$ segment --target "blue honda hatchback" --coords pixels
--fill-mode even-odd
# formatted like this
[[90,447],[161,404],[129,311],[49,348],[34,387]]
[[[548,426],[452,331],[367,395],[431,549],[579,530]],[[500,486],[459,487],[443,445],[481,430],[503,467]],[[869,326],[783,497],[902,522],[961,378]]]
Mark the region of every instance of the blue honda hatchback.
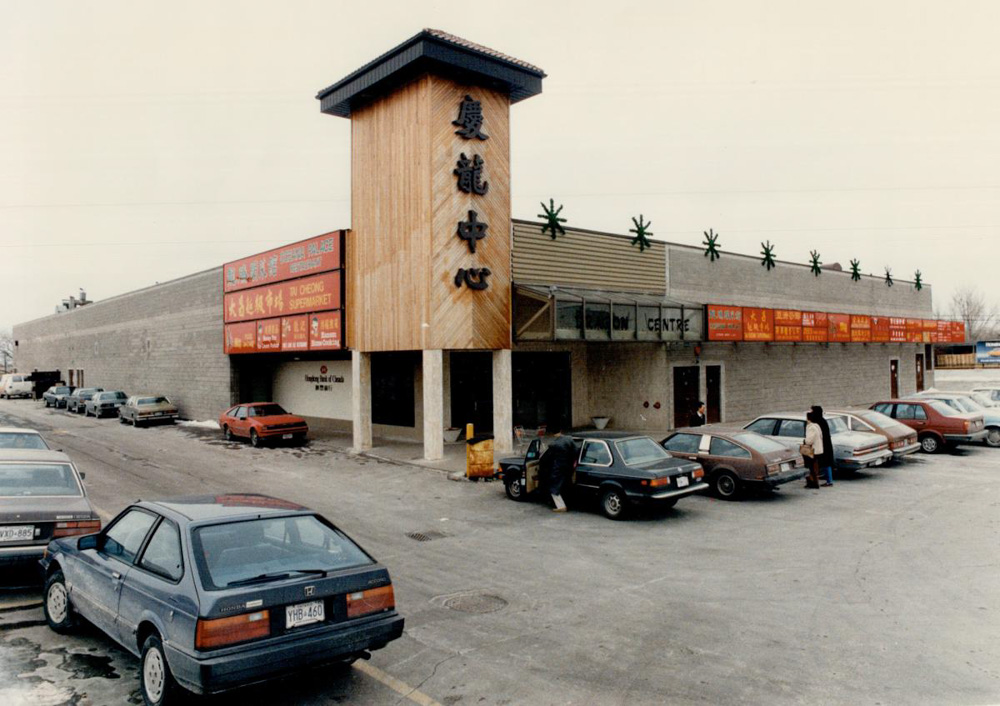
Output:
[[44,610],[49,626],[59,633],[71,630],[79,616],[92,623],[141,659],[141,692],[148,706],[182,702],[185,689],[197,693],[215,693],[324,663],[349,663],[401,636],[405,620],[397,614],[389,571],[322,516],[297,504],[261,495],[219,495],[137,503],[125,509],[100,533],[51,541],[41,562],[46,574]]

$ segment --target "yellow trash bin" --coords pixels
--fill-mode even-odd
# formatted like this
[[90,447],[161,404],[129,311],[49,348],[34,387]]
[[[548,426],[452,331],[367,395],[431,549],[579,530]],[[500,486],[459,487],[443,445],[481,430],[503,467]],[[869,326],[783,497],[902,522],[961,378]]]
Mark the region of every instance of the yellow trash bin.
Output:
[[493,435],[476,435],[467,439],[467,478],[492,478],[494,474],[494,463],[493,459],[494,439]]

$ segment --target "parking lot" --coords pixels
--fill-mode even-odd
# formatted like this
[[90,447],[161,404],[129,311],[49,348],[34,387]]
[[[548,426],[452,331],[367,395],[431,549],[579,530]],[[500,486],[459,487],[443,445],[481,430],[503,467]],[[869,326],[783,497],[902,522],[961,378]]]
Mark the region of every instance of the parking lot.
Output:
[[[176,427],[126,428],[112,419],[85,419],[22,400],[0,402],[0,424],[33,427],[74,459],[105,522],[132,500],[195,493],[259,492],[300,502],[326,514],[390,568],[405,636],[352,668],[317,671],[210,700],[205,703],[518,704],[772,703],[977,704],[1000,702],[1000,559],[1000,450],[978,447],[935,456],[917,454],[900,464],[837,478],[834,487],[806,491],[799,482],[771,494],[728,503],[700,496],[683,499],[674,509],[613,523],[592,510],[555,514],[542,504],[509,502],[500,483],[456,483],[440,472],[349,455],[331,441],[315,441],[302,448],[254,449],[205,430]],[[28,577],[7,573],[0,601],[0,704],[112,704],[138,701],[137,661],[92,629],[62,638],[44,626],[38,587],[23,586]]]

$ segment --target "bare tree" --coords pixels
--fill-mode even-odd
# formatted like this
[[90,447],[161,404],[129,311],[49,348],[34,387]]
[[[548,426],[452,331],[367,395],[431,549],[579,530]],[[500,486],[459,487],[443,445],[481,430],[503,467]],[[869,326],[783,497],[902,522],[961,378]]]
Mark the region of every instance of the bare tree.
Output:
[[12,333],[9,329],[4,329],[0,331],[0,365],[2,365],[3,372],[7,373],[13,366],[14,341]]
[[1000,316],[995,303],[989,303],[976,286],[966,285],[956,290],[951,299],[950,313],[952,317],[965,323],[967,341],[971,342],[996,337],[1000,324]]

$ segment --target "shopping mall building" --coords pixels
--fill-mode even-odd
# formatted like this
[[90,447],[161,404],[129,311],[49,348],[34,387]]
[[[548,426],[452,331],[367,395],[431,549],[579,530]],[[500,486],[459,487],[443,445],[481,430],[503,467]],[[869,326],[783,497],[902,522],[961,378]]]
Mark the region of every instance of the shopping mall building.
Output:
[[533,66],[436,30],[424,31],[319,93],[323,113],[352,120],[352,223],[346,227],[161,284],[15,326],[15,360],[19,370],[60,370],[67,383],[168,395],[187,418],[210,419],[234,402],[271,399],[311,419],[314,427],[351,431],[355,448],[369,448],[374,436],[421,440],[428,460],[441,457],[445,429],[474,423],[477,431],[494,431],[500,451],[509,446],[514,428],[588,427],[595,417],[608,417],[613,428],[661,431],[684,424],[699,400],[706,401],[710,420],[737,421],[768,411],[858,404],[931,386],[930,345],[965,338],[960,326],[933,320],[931,287],[795,263],[671,243],[571,227],[562,223],[515,220],[510,213],[510,106],[541,92],[544,72]]

